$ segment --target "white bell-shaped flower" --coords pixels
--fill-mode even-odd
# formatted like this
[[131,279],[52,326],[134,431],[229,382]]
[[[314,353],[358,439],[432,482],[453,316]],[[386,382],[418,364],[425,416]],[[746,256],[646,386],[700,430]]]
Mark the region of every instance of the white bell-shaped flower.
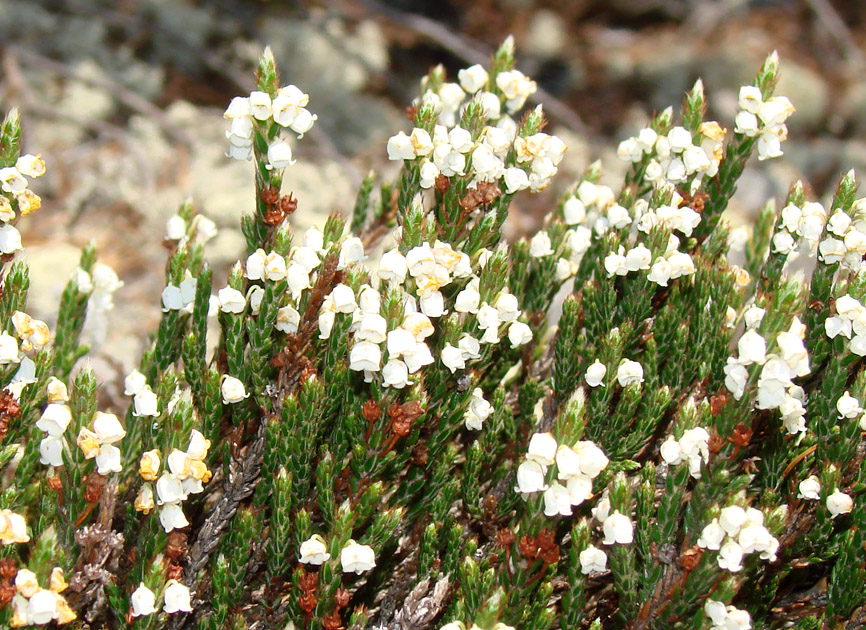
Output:
[[152,590],[145,586],[143,582],[139,586],[130,596],[131,612],[131,617],[147,616],[157,612],[155,605],[156,597]]
[[164,594],[164,602],[163,611],[168,614],[172,614],[178,612],[192,612],[191,599],[191,595],[188,587],[177,581],[172,579],[167,582]]
[[370,570],[376,566],[374,549],[367,545],[361,545],[350,539],[340,553],[340,560],[343,572],[347,573],[353,572],[359,575],[364,572]]
[[329,560],[331,557],[325,540],[319,534],[315,534],[310,538],[300,544],[300,553],[299,562],[306,564],[320,565]]

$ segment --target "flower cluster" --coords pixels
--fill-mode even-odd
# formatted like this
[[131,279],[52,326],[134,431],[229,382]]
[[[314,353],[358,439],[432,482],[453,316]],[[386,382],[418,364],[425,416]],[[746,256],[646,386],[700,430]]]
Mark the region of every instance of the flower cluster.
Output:
[[836,209],[827,221],[825,237],[818,246],[818,259],[827,264],[841,263],[842,268],[856,272],[863,267],[863,257],[866,253],[866,226],[862,213],[866,206],[866,200],[861,199],[854,202],[851,209],[854,219],[847,213],[841,209]]
[[673,435],[669,435],[660,447],[660,453],[663,460],[670,465],[676,465],[687,461],[691,477],[700,480],[702,464],[706,464],[709,459],[709,433],[702,427],[696,427],[685,431],[678,441]]
[[[411,376],[436,360],[425,340],[437,331],[432,321],[453,311],[462,319],[464,332],[456,342],[446,342],[441,352],[441,361],[452,373],[465,368],[467,361],[481,358],[482,345],[499,343],[502,330],[507,325],[507,336],[513,348],[531,341],[531,331],[525,323],[517,321],[521,314],[516,297],[506,290],[500,292],[492,304],[482,301],[479,290],[480,278],[474,274],[471,261],[465,253],[454,250],[450,244],[438,241],[432,244],[425,243],[409,250],[405,256],[396,249],[385,252],[381,257],[376,275],[386,288],[386,299],[397,299],[402,306],[403,315],[398,324],[389,330],[388,322],[382,314],[382,292],[369,284],[362,284],[356,291],[346,284],[337,284],[324,300],[319,315],[320,339],[329,338],[338,314],[352,315],[350,331],[355,335],[350,353],[350,369],[363,373],[368,382],[380,371],[383,386],[401,389],[412,384]],[[278,327],[283,321],[286,332],[296,330],[300,315],[292,306],[278,314]],[[456,281],[466,279],[464,287],[449,304],[442,290]],[[474,413],[478,426],[490,412]],[[361,256],[355,255],[350,260],[357,263]],[[387,351],[387,359],[383,356],[382,343]],[[344,241],[342,251],[348,250]]]
[[840,335],[851,340],[847,347],[850,351],[858,356],[866,356],[866,309],[859,300],[849,295],[843,295],[835,300],[835,308],[836,314],[826,319],[824,323],[826,336],[833,339]]
[[[797,248],[797,237],[802,238],[809,247],[809,251],[813,251],[817,245],[825,263],[838,262],[848,252],[843,242],[837,242],[844,248],[840,257],[836,258],[834,253],[837,249],[837,244],[832,242],[836,239],[829,239],[818,246],[818,242],[821,238],[827,218],[827,213],[823,205],[817,202],[806,202],[800,207],[793,204],[786,205],[781,212],[781,221],[772,241],[773,252],[782,255],[792,254]],[[837,219],[837,226],[840,230],[843,223]],[[847,219],[847,214],[842,213]]]
[[[141,487],[135,501],[135,509],[148,514],[159,504],[159,520],[166,532],[185,527],[189,524],[180,505],[192,494],[198,494],[204,491],[203,484],[208,482],[213,475],[204,462],[211,442],[205,438],[201,432],[193,430],[190,436],[188,448],[184,451],[174,448],[165,459],[166,468],[160,473],[160,469],[163,463],[159,450],[155,449],[143,453],[139,462],[139,474],[145,482]],[[155,482],[156,496],[150,482]]]
[[[262,137],[273,138],[276,134],[267,133],[270,125],[275,124],[278,128],[289,129],[297,133],[299,139],[311,129],[318,117],[305,108],[309,101],[309,96],[294,85],[288,85],[278,89],[274,97],[265,92],[257,90],[252,92],[248,97],[234,97],[223,115],[230,122],[230,129],[225,133],[230,145],[226,156],[234,159],[247,160],[252,159],[254,135],[258,129]],[[294,163],[291,146],[284,140],[278,138],[271,141],[267,150],[267,168],[279,170]]]
[[45,465],[56,466],[63,466],[63,458],[62,458],[65,442],[63,435],[72,420],[72,413],[67,403],[69,399],[66,385],[55,377],[51,377],[46,386],[48,402],[36,424],[37,428],[47,433],[40,443],[40,462]]
[[[810,371],[808,354],[803,342],[806,331],[799,318],[794,317],[788,331],[780,332],[776,337],[777,352],[768,354],[766,341],[754,328],[748,327],[738,342],[738,357],[729,357],[725,369],[725,385],[738,401],[742,398],[749,380],[747,367],[753,364],[762,366],[757,385],[757,409],[779,409],[786,429],[790,435],[805,431],[805,393],[803,388],[793,383],[794,378],[808,375]],[[753,321],[756,327],[760,322],[759,318]]]
[[748,137],[757,137],[758,160],[764,160],[781,156],[781,142],[787,138],[787,128],[784,122],[795,110],[789,99],[783,96],[775,96],[764,100],[760,88],[753,86],[743,86],[740,90],[738,99],[739,111],[735,119],[735,132]]
[[115,414],[96,411],[89,428],[82,425],[76,441],[86,460],[95,458],[98,474],[103,475],[122,471],[121,451],[115,444],[126,436],[126,432]]
[[159,415],[158,404],[158,397],[147,383],[146,378],[140,371],[134,370],[124,379],[124,394],[133,397],[133,415],[137,417],[148,416],[155,417]]
[[[376,566],[374,549],[368,545],[362,545],[351,539],[341,549],[339,558],[343,572],[360,574],[370,570]],[[331,558],[326,542],[321,535],[315,534],[301,544],[299,562],[305,564],[321,566]]]
[[[610,462],[602,450],[591,441],[579,441],[572,446],[558,443],[551,433],[535,433],[530,440],[525,460],[518,466],[516,492],[527,495],[537,492],[543,492],[545,515],[550,516],[560,515],[572,516],[572,506],[576,506],[593,497],[592,482]],[[548,468],[556,464],[556,479],[548,485],[545,480]]]
[[733,572],[738,572],[743,569],[742,561],[745,555],[759,553],[761,559],[775,561],[779,546],[779,542],[764,525],[764,515],[760,510],[733,505],[724,508],[720,511],[719,516],[704,527],[697,542],[699,547],[719,552],[717,561],[720,568]]
[[625,161],[636,163],[646,160],[645,179],[651,182],[660,183],[681,184],[693,178],[712,177],[716,174],[723,155],[723,146],[726,130],[714,121],[704,121],[695,134],[681,126],[675,126],[665,134],[661,134],[651,127],[644,128],[634,137],[629,138],[620,143],[617,150],[618,157]]
[[[421,188],[433,188],[438,177],[466,177],[471,188],[481,182],[497,182],[508,195],[526,189],[537,191],[546,187],[555,173],[567,147],[558,137],[540,132],[525,137],[518,134],[518,126],[510,116],[502,113],[503,106],[509,114],[518,112],[537,85],[518,70],[503,70],[491,78],[483,67],[476,65],[458,72],[459,84],[443,82],[436,91],[427,88],[416,105],[431,107],[437,114],[439,124],[434,126],[432,135],[425,129],[416,126],[409,135],[401,131],[389,140],[386,148],[390,160],[418,160]],[[496,124],[484,126],[476,135],[460,125],[470,109],[483,111],[482,119]],[[486,91],[493,83],[499,92]],[[539,107],[535,115],[542,114]]]
[[60,625],[68,624],[78,617],[61,593],[68,587],[60,567],[55,567],[51,572],[49,579],[49,589],[44,589],[39,586],[36,574],[27,569],[20,569],[15,577],[15,594],[12,599],[12,607],[13,613],[10,623],[10,627],[19,627],[31,625],[45,625],[55,621]]
[[[173,614],[179,612],[192,612],[190,588],[172,578],[166,584],[163,594],[163,611],[168,614]],[[131,617],[148,616],[157,612],[156,601],[156,594],[142,582],[138,588],[131,594],[130,599],[131,608],[130,613]]]
[[14,166],[0,167],[0,254],[13,254],[23,248],[20,232],[11,223],[16,217],[16,210],[23,216],[28,214],[40,208],[42,199],[28,188],[29,183],[27,178],[37,178],[42,176],[46,170],[45,164],[40,155],[25,154],[18,157]]

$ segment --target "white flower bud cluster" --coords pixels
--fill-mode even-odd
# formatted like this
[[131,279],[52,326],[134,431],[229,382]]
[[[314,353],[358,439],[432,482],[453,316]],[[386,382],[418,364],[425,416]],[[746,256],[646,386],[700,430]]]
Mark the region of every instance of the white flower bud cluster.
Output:
[[751,619],[748,611],[739,609],[731,605],[726,606],[723,602],[707,599],[704,605],[704,613],[712,622],[712,630],[751,630]]
[[66,404],[69,399],[66,385],[55,377],[51,377],[46,385],[48,402],[36,424],[37,428],[46,432],[46,436],[40,443],[39,449],[40,453],[40,464],[52,466],[63,466],[62,456],[65,443],[63,435],[72,419],[71,408]]
[[12,599],[12,609],[13,613],[10,622],[10,627],[17,627],[33,625],[46,625],[54,621],[59,625],[65,625],[76,619],[77,615],[70,607],[62,593],[68,586],[63,575],[62,569],[54,567],[49,577],[49,589],[39,587],[36,574],[27,568],[19,569],[15,577],[15,594]]
[[95,459],[98,474],[107,475],[112,472],[122,472],[122,466],[120,449],[114,445],[127,435],[116,415],[97,411],[94,415],[90,427],[82,426],[76,440],[78,446],[84,454],[85,459]]
[[806,243],[812,252],[817,245],[821,259],[828,264],[839,261],[847,252],[843,243],[838,241],[844,248],[838,260],[835,256],[835,248],[834,239],[828,239],[825,244],[818,245],[827,220],[827,213],[823,205],[817,202],[808,202],[803,204],[802,208],[792,204],[786,205],[781,212],[781,220],[778,231],[773,235],[772,248],[774,253],[782,255],[789,255],[795,252],[797,248],[797,237],[801,237]]
[[701,466],[709,461],[709,433],[702,427],[695,427],[684,432],[679,440],[670,434],[660,448],[660,453],[663,460],[670,465],[676,465],[687,462],[691,476],[696,479],[701,479]]
[[863,218],[863,211],[866,207],[866,199],[859,199],[853,204],[852,212],[857,218],[853,219],[841,209],[836,209],[830,217],[826,225],[827,234],[818,246],[819,260],[826,264],[840,263],[842,268],[857,272],[863,267],[863,258],[866,253],[866,222]]
[[[425,340],[436,332],[432,320],[447,314],[451,306],[455,312],[463,314],[464,328],[475,326],[480,334],[465,331],[456,343],[446,343],[439,358],[452,373],[467,366],[465,362],[481,358],[481,345],[500,343],[500,327],[506,323],[511,347],[519,347],[532,339],[531,329],[524,322],[515,321],[521,316],[516,297],[505,290],[498,295],[493,305],[481,301],[478,276],[474,275],[468,255],[453,249],[448,243],[437,241],[432,245],[425,243],[412,249],[404,257],[396,248],[387,252],[380,259],[377,277],[393,291],[400,291],[404,314],[401,323],[389,331],[387,321],[380,313],[382,298],[379,290],[365,283],[356,292],[347,284],[338,284],[324,300],[319,315],[320,339],[329,339],[338,313],[353,315],[350,330],[354,335],[350,353],[350,369],[363,373],[368,383],[380,372],[383,386],[401,389],[413,383],[411,376],[435,360]],[[478,429],[490,411],[476,400],[471,406],[466,425]],[[463,278],[468,278],[465,288],[457,293],[453,304],[447,304],[442,289]],[[289,330],[296,329],[301,315],[290,306],[282,315]],[[361,257],[355,256],[350,262],[358,262]]]
[[629,138],[620,143],[617,150],[618,157],[625,161],[637,163],[649,156],[644,177],[649,182],[660,183],[681,184],[692,178],[712,177],[716,174],[723,155],[723,144],[726,130],[714,121],[702,122],[695,135],[682,126],[675,126],[663,135],[648,127],[641,129],[637,136]]
[[[631,211],[616,203],[612,190],[608,187],[585,180],[578,187],[574,196],[567,199],[563,205],[563,213],[566,224],[578,226],[566,233],[566,241],[571,253],[571,259],[559,259],[557,267],[557,278],[562,280],[576,273],[581,259],[591,243],[593,234],[602,236],[610,229],[623,229],[633,224],[638,232],[649,233],[653,228],[661,225],[671,230],[677,230],[689,237],[700,221],[700,215],[688,206],[682,204],[683,198],[673,190],[671,202],[652,210],[645,200],[638,200]],[[653,257],[652,252],[645,245],[638,243],[628,249],[621,245],[616,252],[606,255],[604,262],[608,277],[624,276],[631,272],[648,271],[649,280],[661,286],[668,286],[668,281],[696,273],[696,268],[689,254],[678,251],[680,240],[671,233],[666,249],[661,255]]]
[[[473,139],[470,132],[458,126],[449,129],[443,125],[436,125],[432,136],[424,129],[414,128],[410,135],[400,132],[390,138],[387,144],[389,160],[409,160],[420,159],[420,186],[426,189],[432,188],[439,174],[447,177],[466,176],[470,179],[470,188],[480,182],[499,182],[506,193],[511,194],[527,188],[535,192],[546,187],[554,175],[567,147],[558,137],[540,132],[526,138],[516,135],[516,128],[485,127],[477,139]],[[517,165],[506,167],[506,157],[513,151]],[[472,167],[470,171],[466,171],[467,157],[471,160]]]
[[[470,186],[483,182],[498,182],[508,195],[528,188],[534,192],[547,187],[567,147],[560,138],[540,132],[528,137],[517,136],[517,124],[510,116],[501,114],[503,103],[499,96],[484,89],[490,84],[490,76],[480,64],[458,71],[459,84],[443,82],[437,92],[427,89],[415,106],[432,106],[438,114],[439,124],[434,127],[432,138],[428,131],[415,127],[409,135],[401,131],[389,139],[386,149],[390,160],[421,160],[419,164],[421,188],[431,188],[440,174],[448,177],[465,176],[470,178]],[[535,92],[536,84],[516,69],[498,73],[494,80],[504,99],[505,109],[512,115],[523,107],[528,96]],[[470,100],[481,107],[487,120],[495,122],[497,126],[485,126],[476,138],[458,124]],[[472,165],[471,172],[465,171],[469,159]],[[511,153],[515,163],[505,161]],[[541,115],[540,106],[535,113]]]
[[846,294],[836,299],[835,306],[836,314],[825,319],[825,332],[828,337],[833,339],[840,335],[851,340],[847,347],[851,352],[859,356],[866,356],[866,309],[858,299]]
[[[258,126],[264,137],[270,137],[267,131],[272,122],[285,129],[290,129],[301,137],[311,129],[318,117],[306,109],[310,97],[293,84],[279,88],[274,98],[262,91],[254,91],[247,97],[234,97],[223,115],[230,122],[230,129],[225,133],[230,145],[226,157],[242,160],[249,160],[252,156],[254,134]],[[267,152],[267,169],[280,170],[294,163],[291,146],[277,136],[270,144]]]
[[684,203],[684,199],[676,190],[671,190],[671,201],[652,209],[645,200],[638,200],[635,204],[634,212],[637,219],[637,230],[647,234],[655,227],[662,226],[672,231],[678,231],[687,237],[691,236],[695,228],[700,224],[701,218],[700,214]]
[[[174,449],[163,459],[159,450],[155,449],[143,453],[139,462],[139,474],[145,482],[141,487],[134,503],[135,510],[148,514],[158,505],[160,506],[159,519],[166,533],[185,527],[189,524],[180,505],[191,495],[203,492],[203,484],[208,482],[213,475],[204,462],[211,444],[198,430],[192,430],[187,450]],[[159,472],[164,462],[165,469]]]
[[780,542],[764,526],[764,515],[760,510],[733,505],[722,509],[718,518],[714,518],[703,530],[697,542],[699,547],[714,551],[719,551],[718,562],[719,567],[735,573],[743,569],[742,561],[744,556],[754,553],[759,553],[761,559],[775,561]]
[[787,432],[793,434],[805,431],[805,393],[803,388],[793,383],[794,378],[808,375],[810,371],[808,354],[803,341],[805,337],[805,325],[795,316],[788,331],[783,331],[776,336],[777,352],[768,354],[766,340],[753,328],[747,328],[738,342],[738,357],[729,357],[724,369],[726,386],[737,401],[744,395],[749,376],[746,368],[753,364],[761,365],[762,369],[758,381],[757,409],[779,409]]
[[[535,433],[530,440],[525,460],[518,466],[516,492],[527,495],[537,492],[543,492],[545,515],[550,516],[560,515],[567,516],[572,515],[572,506],[577,506],[592,497],[592,481],[609,465],[609,460],[601,449],[592,441],[579,441],[572,446],[558,444],[552,433]],[[556,465],[556,480],[548,485],[545,480],[549,467]]]
[[26,154],[19,156],[14,166],[8,166],[0,168],[0,254],[13,254],[23,248],[20,232],[11,223],[16,217],[15,208],[23,216],[41,208],[41,198],[28,188],[28,177],[35,178],[41,177],[45,172],[45,164],[40,155]]
[[787,137],[787,129],[785,122],[795,109],[789,99],[783,96],[774,96],[764,101],[760,89],[755,86],[741,86],[739,94],[738,104],[740,110],[735,119],[735,132],[748,137],[757,137],[758,160],[764,160],[782,156],[781,144]]

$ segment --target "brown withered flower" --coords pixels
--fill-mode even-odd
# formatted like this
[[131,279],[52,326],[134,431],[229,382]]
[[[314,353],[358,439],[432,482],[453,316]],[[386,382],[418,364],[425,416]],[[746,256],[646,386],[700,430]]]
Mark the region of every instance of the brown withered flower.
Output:
[[299,598],[299,606],[305,613],[310,614],[315,608],[317,603],[317,599],[313,591],[309,591],[301,594]]
[[476,209],[482,202],[482,198],[477,188],[469,188],[463,198],[458,201],[459,206],[464,212],[469,213]]
[[2,584],[0,587],[0,609],[10,604],[16,593],[16,587],[11,584]]
[[167,535],[166,555],[172,560],[175,561],[185,556],[187,549],[186,543],[188,538],[186,534],[177,530],[174,530]]
[[711,413],[714,417],[720,414],[728,402],[730,397],[730,393],[726,391],[722,392],[719,392],[710,399],[710,409]]
[[327,630],[340,630],[342,627],[342,622],[339,613],[335,611],[334,613],[325,615],[323,622],[323,627]]
[[417,444],[412,452],[412,462],[419,467],[425,467],[429,460],[429,448],[424,444]]
[[362,406],[362,415],[367,422],[372,423],[381,418],[382,412],[380,404],[374,400],[367,400]]
[[548,528],[543,528],[539,533],[537,537],[538,543],[541,549],[544,550],[552,548],[556,546],[555,537],[555,532]]
[[307,592],[315,591],[318,584],[318,574],[314,572],[305,572],[301,574],[299,581],[299,587],[302,591]]
[[98,503],[101,497],[102,491],[108,479],[106,476],[103,476],[96,473],[91,474],[86,476],[84,480],[85,484],[84,499],[89,503]]
[[501,190],[496,182],[479,182],[477,186],[478,191],[482,204],[490,204],[501,194]]
[[524,534],[519,540],[518,549],[521,556],[531,561],[537,559],[540,549],[538,542],[535,538]]
[[553,564],[559,562],[560,558],[560,551],[558,545],[554,545],[554,546],[547,549],[543,549],[539,555],[543,562],[547,564]]
[[451,180],[447,176],[440,174],[436,176],[434,183],[434,187],[436,191],[443,195],[447,193],[451,186]]
[[7,580],[14,579],[18,571],[16,560],[12,558],[4,558],[0,560],[0,578]]
[[272,205],[276,204],[280,197],[278,188],[273,186],[269,186],[261,192],[260,196],[263,202],[268,205]]
[[496,543],[501,547],[506,548],[513,544],[516,539],[516,536],[511,528],[502,528],[497,531],[495,538]]
[[683,553],[678,560],[678,563],[683,570],[688,573],[695,569],[698,565],[703,554],[703,550],[696,546],[694,546]]
[[290,194],[282,196],[279,200],[278,205],[281,211],[285,216],[289,216],[297,210],[298,204],[298,200],[293,197],[293,193],[288,193]]
[[347,607],[349,603],[351,598],[350,594],[348,590],[341,587],[339,587],[335,594],[335,604],[338,608],[342,608]]

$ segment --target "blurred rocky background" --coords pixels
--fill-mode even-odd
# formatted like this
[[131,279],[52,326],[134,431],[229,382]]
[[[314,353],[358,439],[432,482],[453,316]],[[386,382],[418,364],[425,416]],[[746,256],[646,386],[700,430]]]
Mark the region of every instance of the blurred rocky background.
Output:
[[321,222],[330,211],[350,212],[356,185],[371,167],[390,178],[396,167],[386,161],[385,140],[398,130],[409,128],[404,109],[417,92],[419,78],[434,64],[443,63],[453,78],[459,68],[485,60],[507,34],[515,35],[520,69],[537,80],[552,132],[565,138],[570,148],[556,183],[544,195],[520,197],[507,234],[512,239],[536,229],[550,204],[594,159],[602,158],[612,183],[624,168],[615,158],[616,143],[642,126],[653,112],[679,102],[698,76],[703,77],[710,103],[709,115],[731,127],[739,85],[750,82],[767,53],[777,48],[783,61],[779,93],[789,96],[796,107],[783,160],[753,166],[744,177],[732,209],[734,222],[746,222],[769,197],[782,198],[793,178],[804,178],[817,198],[826,199],[843,168],[866,172],[866,68],[866,3],[834,0],[583,0],[533,2],[525,0],[431,0],[300,2],[221,0],[1,0],[0,7],[0,106],[21,108],[26,151],[43,153],[49,171],[33,188],[45,198],[43,208],[20,223],[33,278],[29,311],[51,322],[62,287],[76,265],[80,247],[95,239],[102,259],[116,269],[126,285],[115,296],[116,309],[87,326],[97,346],[96,366],[104,378],[132,368],[158,317],[166,250],[161,246],[166,220],[187,196],[220,227],[220,234],[208,247],[219,287],[227,268],[244,251],[238,216],[253,207],[252,165],[226,159],[223,111],[232,96],[249,92],[256,59],[265,44],[273,47],[285,83],[295,83],[311,95],[309,108],[320,116],[316,127],[296,148],[297,164],[286,171],[285,187],[301,200],[295,219],[299,229]]

